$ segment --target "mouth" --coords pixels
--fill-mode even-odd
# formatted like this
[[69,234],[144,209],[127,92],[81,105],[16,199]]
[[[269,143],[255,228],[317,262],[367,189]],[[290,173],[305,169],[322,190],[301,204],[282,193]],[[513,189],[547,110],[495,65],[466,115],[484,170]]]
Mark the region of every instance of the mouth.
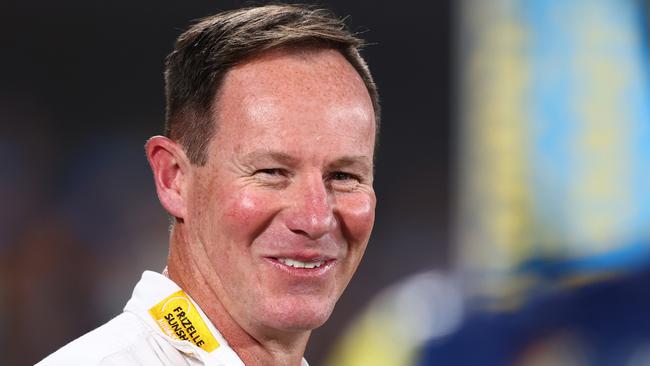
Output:
[[303,268],[307,269],[320,268],[326,262],[325,260],[307,261],[305,262],[294,259],[288,258],[274,258],[279,262],[287,266],[295,268]]
[[322,275],[328,272],[332,268],[336,261],[334,258],[325,258],[321,257],[313,258],[280,257],[266,257],[266,260],[270,262],[277,268],[283,270],[288,273],[301,276]]

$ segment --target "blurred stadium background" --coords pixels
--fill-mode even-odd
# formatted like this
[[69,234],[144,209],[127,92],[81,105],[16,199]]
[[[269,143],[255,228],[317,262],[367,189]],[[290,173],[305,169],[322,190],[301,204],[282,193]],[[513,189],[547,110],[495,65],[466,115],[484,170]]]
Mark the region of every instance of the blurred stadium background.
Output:
[[[312,365],[650,365],[650,66],[648,52],[648,2],[643,0],[475,0],[422,2],[328,1],[319,3],[348,18],[349,25],[371,43],[364,52],[379,86],[383,104],[383,122],[375,186],[379,199],[376,225],[366,256],[329,322],[313,334],[306,356]],[[161,132],[164,113],[162,69],[164,57],[190,20],[247,3],[240,1],[140,2],[71,0],[58,2],[4,2],[0,7],[0,38],[4,45],[0,65],[0,198],[4,208],[0,213],[0,350],[7,365],[29,365],[120,312],[143,269],[161,270],[165,263],[168,222],[156,199],[142,147],[147,137]]]

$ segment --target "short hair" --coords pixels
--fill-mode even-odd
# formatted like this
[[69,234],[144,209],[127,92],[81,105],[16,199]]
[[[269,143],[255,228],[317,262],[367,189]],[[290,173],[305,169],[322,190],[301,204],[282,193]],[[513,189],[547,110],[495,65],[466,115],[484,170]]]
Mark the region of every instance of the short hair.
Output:
[[214,100],[226,74],[232,67],[268,50],[285,47],[297,47],[334,49],[340,52],[359,74],[369,93],[373,105],[378,135],[380,110],[377,88],[365,61],[359,53],[365,42],[349,31],[344,22],[329,11],[304,5],[267,5],[223,12],[200,20],[178,37],[174,50],[166,57],[165,70],[166,116],[165,135],[183,146],[191,163],[203,166],[207,160],[207,148],[216,128],[213,116]]

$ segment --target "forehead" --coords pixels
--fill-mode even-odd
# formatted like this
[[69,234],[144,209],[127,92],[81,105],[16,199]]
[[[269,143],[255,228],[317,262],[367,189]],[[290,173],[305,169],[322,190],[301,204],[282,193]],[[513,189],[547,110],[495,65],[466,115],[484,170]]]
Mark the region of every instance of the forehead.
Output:
[[231,138],[250,138],[253,133],[267,133],[272,130],[277,134],[296,134],[296,127],[304,134],[312,135],[316,138],[324,134],[354,137],[357,138],[370,136],[374,147],[375,120],[371,99],[363,81],[357,72],[338,51],[327,49],[310,49],[288,50],[280,49],[267,52],[231,69],[226,75],[215,102],[215,113],[218,134],[225,133]]
[[271,88],[278,93],[282,93],[297,87],[300,92],[308,92],[316,83],[323,94],[336,90],[341,98],[358,97],[364,97],[370,100],[365,84],[357,72],[341,53],[333,49],[313,48],[281,48],[271,50],[257,55],[234,67],[227,72],[221,91],[222,94],[226,92],[233,93],[236,87],[241,92],[250,93],[263,91]]

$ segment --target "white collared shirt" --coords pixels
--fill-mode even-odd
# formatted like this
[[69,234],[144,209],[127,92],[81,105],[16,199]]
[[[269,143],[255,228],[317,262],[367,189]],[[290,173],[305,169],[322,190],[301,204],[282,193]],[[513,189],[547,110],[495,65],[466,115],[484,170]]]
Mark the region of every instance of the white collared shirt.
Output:
[[[158,273],[145,271],[135,288],[132,296],[124,308],[124,312],[103,325],[68,344],[38,363],[37,366],[69,366],[76,365],[127,366],[136,365],[193,366],[197,365],[216,366],[245,366],[242,361],[196,303],[170,279]],[[304,358],[300,366],[309,366]]]

